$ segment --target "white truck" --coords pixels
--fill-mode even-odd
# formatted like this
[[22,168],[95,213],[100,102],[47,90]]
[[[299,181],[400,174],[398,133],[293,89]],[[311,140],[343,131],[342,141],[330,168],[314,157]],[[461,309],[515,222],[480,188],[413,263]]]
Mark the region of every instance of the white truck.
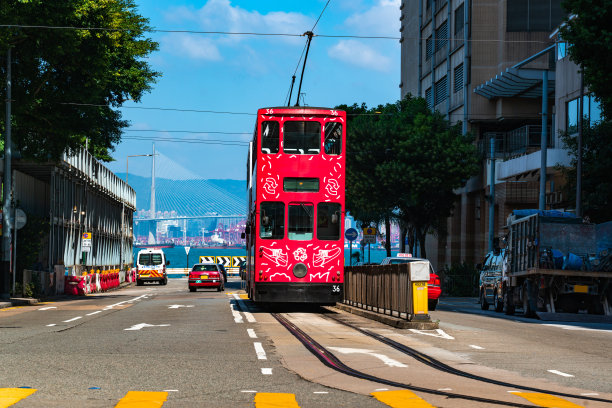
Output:
[[[519,210],[513,212],[508,218],[506,239],[507,255],[502,270],[502,279],[498,281],[495,293],[502,305],[506,314],[513,314],[516,308],[522,308],[525,316],[533,316],[538,313],[541,319],[552,313],[575,313],[612,316],[612,249],[598,245],[597,226],[586,222],[570,213],[555,211]],[[609,242],[609,237],[598,242]]]

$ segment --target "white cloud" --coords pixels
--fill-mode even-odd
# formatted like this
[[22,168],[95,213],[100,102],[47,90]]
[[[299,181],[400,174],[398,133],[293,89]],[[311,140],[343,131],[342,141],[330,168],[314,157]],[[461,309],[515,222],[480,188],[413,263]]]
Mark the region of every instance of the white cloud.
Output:
[[401,0],[378,0],[377,4],[364,12],[351,15],[345,20],[345,25],[353,31],[357,35],[374,35],[399,37],[399,33],[400,23],[399,19],[401,14],[399,8],[401,4]]
[[392,65],[392,60],[388,57],[375,50],[375,49],[357,40],[343,40],[330,48],[327,54],[331,57],[343,61],[347,63],[376,71],[389,72]]
[[[232,6],[230,0],[208,0],[204,6],[198,9],[184,7],[172,8],[166,14],[166,19],[174,23],[193,22],[197,24],[202,31],[210,31],[247,32],[270,33],[301,34],[309,29],[315,21],[301,13],[276,11],[262,14],[256,11],[249,11],[236,6]],[[239,41],[245,38],[241,36],[231,36],[230,40]],[[297,41],[303,42],[303,38],[296,37]]]
[[167,52],[176,55],[181,55],[189,57],[193,59],[213,61],[218,61],[222,59],[221,55],[218,48],[212,40],[208,38],[203,38],[192,34],[176,33],[172,33],[162,39],[162,48]]

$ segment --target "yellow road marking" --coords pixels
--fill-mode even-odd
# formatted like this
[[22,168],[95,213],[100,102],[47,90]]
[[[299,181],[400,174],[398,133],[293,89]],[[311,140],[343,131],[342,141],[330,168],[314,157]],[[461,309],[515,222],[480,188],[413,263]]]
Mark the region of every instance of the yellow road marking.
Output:
[[168,392],[156,392],[134,391],[129,391],[119,402],[114,408],[155,408],[162,407],[165,401],[167,400]]
[[24,306],[15,306],[11,307],[5,308],[0,309],[0,311],[6,311],[22,308],[26,307]]
[[257,408],[299,408],[294,394],[282,393],[257,393],[254,398],[255,406]]
[[407,390],[400,390],[396,391],[384,391],[371,393],[376,399],[393,408],[433,408],[434,406],[430,404],[411,391]]
[[6,408],[33,394],[38,390],[34,389],[8,388],[0,388],[0,408]]
[[512,392],[512,394],[517,395],[537,405],[542,407],[555,408],[583,408],[582,406],[575,404],[571,402],[555,396],[547,394],[541,393]]

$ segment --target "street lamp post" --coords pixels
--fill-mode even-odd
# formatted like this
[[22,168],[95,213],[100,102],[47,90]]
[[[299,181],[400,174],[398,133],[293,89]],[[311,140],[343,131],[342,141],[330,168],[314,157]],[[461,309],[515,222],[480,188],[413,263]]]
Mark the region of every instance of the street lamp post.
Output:
[[132,157],[150,157],[154,155],[152,154],[140,154],[138,155],[128,155],[126,158],[126,183],[128,183],[129,164],[129,158]]
[[[122,268],[123,266],[123,246],[125,227],[126,227],[125,222],[125,209],[123,203],[122,206],[122,214],[121,223],[122,221],[121,232],[122,235],[121,240],[121,257],[120,261]],[[130,185],[129,184],[128,182],[129,168],[129,158],[132,157],[150,157],[154,155],[152,154],[140,154],[138,155],[127,155],[126,158],[126,184]]]

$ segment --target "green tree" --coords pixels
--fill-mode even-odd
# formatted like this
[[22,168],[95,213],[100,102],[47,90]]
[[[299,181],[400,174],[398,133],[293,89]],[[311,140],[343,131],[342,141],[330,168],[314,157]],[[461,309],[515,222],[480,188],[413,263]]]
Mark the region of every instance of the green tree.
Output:
[[[586,120],[583,131],[582,184],[582,200],[583,214],[596,223],[606,222],[612,220],[612,181],[609,176],[612,172],[612,145],[610,141],[612,137],[612,121],[599,122],[590,126]],[[563,141],[568,148],[572,157],[571,167],[564,169],[567,182],[564,191],[571,202],[576,195],[576,168],[578,153],[577,138],[565,133],[562,137]]]
[[402,225],[410,225],[414,228],[422,250],[422,255],[426,258],[425,241],[427,233],[436,230],[451,213],[456,198],[454,190],[463,186],[478,170],[478,157],[471,138],[461,135],[460,124],[451,126],[441,113],[429,111],[425,99],[408,96],[403,100],[368,110],[365,105],[350,107],[348,111],[356,117],[347,121],[347,208],[359,220],[369,214],[377,214],[370,221],[384,221],[388,229],[390,219],[399,217]]
[[[0,27],[0,80],[3,84],[6,77],[6,59],[8,47],[12,49],[12,110],[13,142],[22,157],[39,160],[58,159],[64,151],[83,147],[87,138],[90,152],[101,160],[110,160],[109,152],[120,140],[122,131],[128,124],[117,109],[127,100],[139,101],[145,92],[149,91],[159,74],[151,69],[144,58],[157,49],[158,44],[145,36],[149,28],[147,19],[139,15],[133,0],[3,0],[0,4],[0,22],[11,27]],[[0,129],[5,130],[4,114],[0,120]],[[2,100],[6,95],[6,88],[2,86]]]
[[[386,115],[382,114],[383,106],[370,109],[364,104],[360,105],[355,104],[351,106],[342,105],[336,108],[347,111],[347,161],[346,206],[354,218],[359,221],[362,227],[377,226],[384,223],[389,231],[395,203],[387,198],[394,193],[384,181],[386,175],[385,164],[385,153],[389,146],[387,142],[385,121]],[[391,256],[390,241],[390,235],[386,233],[385,242],[387,256]]]
[[612,118],[612,81],[610,81],[609,67],[612,66],[612,27],[610,23],[612,16],[612,0],[564,0],[563,5],[570,15],[574,15],[560,29],[562,38],[572,45],[569,49],[570,58],[581,67],[584,73],[584,82],[600,101],[604,115],[608,118]]

